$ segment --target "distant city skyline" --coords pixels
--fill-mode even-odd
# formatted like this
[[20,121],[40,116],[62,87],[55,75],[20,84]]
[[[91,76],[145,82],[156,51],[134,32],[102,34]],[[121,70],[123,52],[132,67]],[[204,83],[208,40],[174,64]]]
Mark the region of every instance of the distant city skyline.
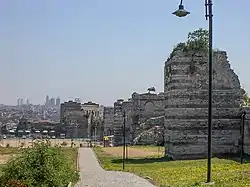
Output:
[[[126,99],[130,97],[133,92],[146,92],[147,88],[154,86],[157,92],[164,91],[163,72],[164,63],[176,44],[187,39],[188,32],[201,28],[207,28],[208,24],[204,16],[204,1],[197,0],[183,1],[185,8],[192,13],[185,18],[178,18],[172,15],[179,5],[180,0],[173,0],[169,1],[163,0],[154,1],[150,0],[133,0],[121,1],[113,0],[105,1],[101,0],[89,1],[78,0],[72,1],[63,0],[43,1],[26,0],[26,1],[14,0],[10,1],[0,1],[0,20],[1,24],[0,35],[0,82],[1,88],[0,103],[16,105],[18,98],[28,98],[32,104],[44,104],[45,95],[55,96],[60,95],[61,102],[73,100],[78,96],[83,101],[91,101],[108,106],[112,106],[114,101],[120,98]],[[237,1],[214,1],[214,48],[226,50],[232,67],[239,77],[242,85],[249,93],[250,90],[249,74],[250,64],[249,42],[250,40],[250,25],[245,23],[250,17],[250,1],[242,0],[243,6]]]

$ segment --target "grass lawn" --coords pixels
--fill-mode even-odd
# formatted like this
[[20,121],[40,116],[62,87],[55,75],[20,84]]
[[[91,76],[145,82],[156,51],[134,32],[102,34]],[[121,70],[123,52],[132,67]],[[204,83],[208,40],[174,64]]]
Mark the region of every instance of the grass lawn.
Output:
[[78,169],[77,166],[78,150],[77,148],[63,148],[63,151],[69,160],[72,161],[72,165],[75,171],[79,170]]
[[[161,187],[181,187],[202,186],[202,183],[206,181],[206,160],[167,161],[162,158],[157,158],[157,156],[153,156],[150,158],[128,158],[125,165],[125,171],[131,172],[144,177],[148,176],[153,179],[156,184]],[[250,163],[241,164],[238,162],[231,160],[214,158],[212,161],[212,176],[215,183],[213,186],[218,187],[250,187]],[[94,149],[102,166],[107,170],[122,170],[122,161],[120,156],[115,156],[109,153],[102,148],[96,147]]]
[[0,147],[0,155],[10,155],[17,154],[19,150],[17,149],[19,148],[13,147]]

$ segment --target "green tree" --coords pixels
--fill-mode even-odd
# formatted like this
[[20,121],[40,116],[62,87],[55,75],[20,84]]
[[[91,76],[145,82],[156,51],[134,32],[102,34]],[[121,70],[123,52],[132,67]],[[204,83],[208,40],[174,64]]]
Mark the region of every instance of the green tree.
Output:
[[12,183],[20,183],[24,186],[33,187],[62,187],[66,186],[70,182],[74,182],[79,179],[79,175],[72,166],[71,160],[69,160],[63,152],[63,149],[59,147],[51,147],[50,142],[46,141],[42,141],[40,142],[35,142],[33,147],[25,149],[23,152],[16,156],[11,160],[7,164],[2,171],[3,173],[0,177],[0,186],[13,186]]
[[242,108],[243,107],[250,107],[250,98],[246,92],[243,96]]
[[181,50],[179,51],[188,52],[190,51],[195,52],[206,52],[208,51],[209,41],[209,34],[208,30],[200,28],[200,29],[188,33],[187,40],[186,42],[181,42],[176,45],[173,49],[172,53],[170,54],[170,58],[172,58],[175,52]]
[[209,34],[208,30],[200,28],[201,29],[196,30],[192,32],[189,32],[188,37],[188,39],[186,43],[188,47],[190,50],[199,51],[205,52],[208,51],[209,39]]

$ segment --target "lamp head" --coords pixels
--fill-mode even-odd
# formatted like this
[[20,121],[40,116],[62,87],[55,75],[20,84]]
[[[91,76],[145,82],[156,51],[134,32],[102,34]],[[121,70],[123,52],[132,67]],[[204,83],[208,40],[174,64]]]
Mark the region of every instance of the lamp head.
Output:
[[184,17],[188,15],[189,14],[191,13],[185,10],[183,5],[181,4],[180,3],[178,10],[177,10],[171,14],[177,15],[175,16],[180,17]]

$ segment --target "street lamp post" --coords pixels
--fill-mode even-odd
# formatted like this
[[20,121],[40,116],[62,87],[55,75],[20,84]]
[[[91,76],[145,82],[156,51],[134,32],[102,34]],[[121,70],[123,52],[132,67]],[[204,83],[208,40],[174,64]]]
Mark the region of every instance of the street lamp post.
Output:
[[125,135],[126,135],[125,132],[125,121],[126,123],[125,118],[126,114],[125,116],[125,111],[123,111],[123,166],[122,166],[124,171],[125,167],[125,156],[126,152],[125,154],[126,150]]
[[[212,148],[212,73],[213,68],[212,64],[213,58],[212,44],[213,30],[213,25],[212,0],[205,0],[205,13],[206,21],[208,18],[209,22],[209,39],[208,64],[208,74],[209,78],[208,95],[208,148],[207,155],[208,153],[207,164],[207,183],[211,183],[212,182],[211,173],[211,168]],[[179,9],[172,13],[175,15],[179,17],[184,17],[191,13],[187,11],[184,8],[183,4],[183,0],[181,0],[179,7]]]
[[245,127],[244,129],[245,123],[245,118],[246,112],[244,111],[241,117],[242,118],[241,133],[241,159],[240,157],[241,165],[243,163],[244,151],[244,131]]

